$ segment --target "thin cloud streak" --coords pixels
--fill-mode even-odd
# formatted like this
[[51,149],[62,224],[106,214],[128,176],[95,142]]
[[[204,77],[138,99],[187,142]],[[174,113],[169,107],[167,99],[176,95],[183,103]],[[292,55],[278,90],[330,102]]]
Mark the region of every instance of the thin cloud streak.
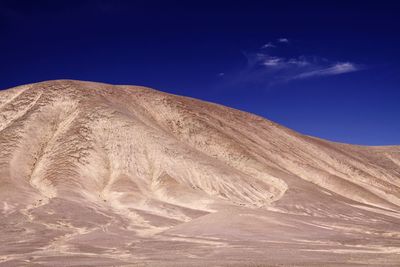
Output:
[[317,69],[312,71],[301,73],[291,78],[294,79],[302,79],[320,76],[326,76],[342,74],[346,73],[353,72],[360,70],[361,69],[354,64],[349,62],[340,63],[340,62],[326,68]]
[[289,39],[285,38],[279,38],[277,41],[280,43],[288,43],[289,41]]
[[275,48],[276,46],[270,42],[269,42],[265,44],[260,48],[264,49],[271,48]]

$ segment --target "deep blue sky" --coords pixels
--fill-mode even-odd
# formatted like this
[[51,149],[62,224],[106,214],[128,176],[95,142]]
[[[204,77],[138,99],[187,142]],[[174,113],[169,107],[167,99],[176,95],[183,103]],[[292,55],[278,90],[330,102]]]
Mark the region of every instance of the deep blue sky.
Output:
[[219,103],[260,115],[303,133],[331,140],[357,144],[380,145],[400,144],[400,3],[383,1],[246,1],[29,1],[0,1],[0,88],[4,89],[22,84],[53,79],[74,79],[149,86],[160,90]]

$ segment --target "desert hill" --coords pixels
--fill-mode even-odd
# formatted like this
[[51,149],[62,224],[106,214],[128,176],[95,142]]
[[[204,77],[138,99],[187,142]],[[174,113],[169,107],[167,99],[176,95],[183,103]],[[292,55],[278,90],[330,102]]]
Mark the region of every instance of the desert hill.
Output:
[[276,264],[302,266],[357,266],[364,264],[375,266],[398,266],[400,262],[400,146],[368,147],[336,143],[300,134],[261,117],[226,107],[190,98],[173,95],[140,86],[123,86],[68,80],[58,80],[20,86],[0,92],[0,266],[128,266],[139,263],[151,266],[198,266]]

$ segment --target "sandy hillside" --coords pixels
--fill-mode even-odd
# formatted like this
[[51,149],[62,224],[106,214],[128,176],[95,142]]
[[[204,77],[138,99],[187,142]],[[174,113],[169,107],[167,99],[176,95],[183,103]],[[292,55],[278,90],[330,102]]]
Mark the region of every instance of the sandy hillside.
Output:
[[96,83],[61,80],[21,86],[0,92],[0,266],[282,266],[400,266],[400,147],[365,147],[335,143],[303,135],[260,117],[222,106],[135,86],[118,86]]

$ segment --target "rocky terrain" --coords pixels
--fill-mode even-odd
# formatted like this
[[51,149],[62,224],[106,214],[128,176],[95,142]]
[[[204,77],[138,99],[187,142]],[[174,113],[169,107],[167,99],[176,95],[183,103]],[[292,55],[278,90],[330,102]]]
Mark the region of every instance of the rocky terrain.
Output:
[[336,143],[300,134],[261,117],[219,105],[170,94],[139,86],[122,86],[67,80],[59,80],[20,86],[0,92],[0,266],[364,266],[400,266],[400,146],[368,147]]

